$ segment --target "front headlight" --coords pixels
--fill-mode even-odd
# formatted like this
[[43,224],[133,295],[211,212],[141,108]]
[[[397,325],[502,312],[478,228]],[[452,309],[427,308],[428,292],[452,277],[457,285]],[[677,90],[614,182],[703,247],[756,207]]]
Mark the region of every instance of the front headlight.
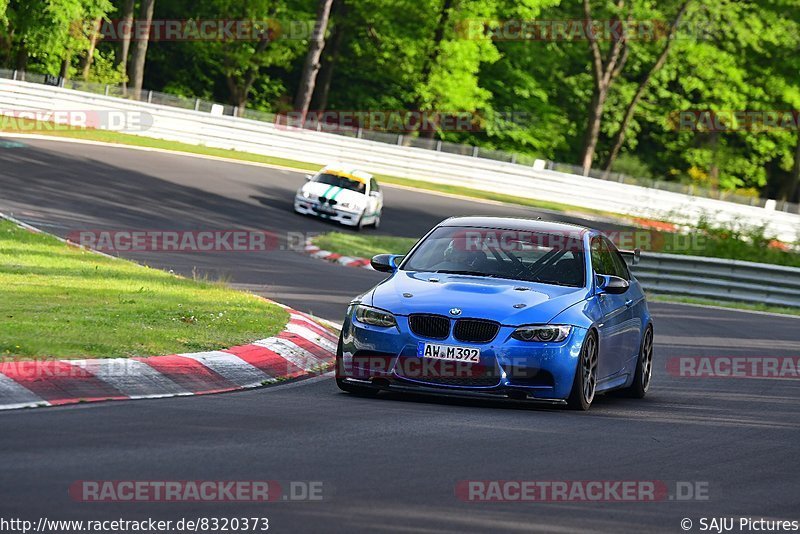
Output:
[[517,328],[511,336],[515,339],[527,342],[559,342],[565,340],[570,334],[572,327],[564,325],[545,325],[541,326],[537,325],[530,325]]
[[363,305],[358,305],[356,308],[356,319],[360,322],[374,326],[387,327],[391,327],[396,326],[397,323],[395,318],[391,313],[375,308]]
[[302,191],[301,196],[307,199],[315,200],[317,197],[317,195],[315,195],[307,191]]

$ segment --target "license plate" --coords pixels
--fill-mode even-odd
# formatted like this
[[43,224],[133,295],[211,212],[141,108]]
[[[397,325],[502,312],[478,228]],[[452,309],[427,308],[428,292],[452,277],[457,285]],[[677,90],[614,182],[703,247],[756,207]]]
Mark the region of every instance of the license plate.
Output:
[[336,212],[333,208],[326,205],[319,205],[315,208],[320,214],[331,215],[335,215]]
[[418,345],[418,357],[449,361],[475,363],[480,363],[480,348],[443,345],[420,342]]

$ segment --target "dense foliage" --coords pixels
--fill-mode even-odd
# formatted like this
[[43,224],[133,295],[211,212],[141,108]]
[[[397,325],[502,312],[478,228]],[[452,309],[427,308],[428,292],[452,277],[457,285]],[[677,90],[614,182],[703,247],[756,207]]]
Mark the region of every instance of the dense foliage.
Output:
[[[418,132],[421,136],[503,150],[649,178],[678,181],[710,188],[798,201],[800,178],[800,141],[796,124],[800,100],[800,0],[155,0],[0,0],[0,66],[109,83],[140,83],[148,89],[227,102],[241,108],[278,112],[294,110],[301,84],[316,80],[310,110],[417,110],[472,113],[482,118],[481,127],[465,131]],[[98,23],[124,19],[147,20],[151,9],[153,20],[265,20],[260,39],[150,40],[148,47],[106,38]],[[680,111],[786,111],[796,122],[768,128],[758,126],[727,129],[681,127]],[[311,28],[325,6],[330,16],[319,66],[307,61],[313,43]],[[584,19],[609,28],[633,28],[632,33],[609,32],[593,39],[586,36]],[[521,39],[509,21],[519,21],[539,30]],[[144,73],[136,72],[137,54],[144,63]],[[567,33],[552,34],[561,22]]]

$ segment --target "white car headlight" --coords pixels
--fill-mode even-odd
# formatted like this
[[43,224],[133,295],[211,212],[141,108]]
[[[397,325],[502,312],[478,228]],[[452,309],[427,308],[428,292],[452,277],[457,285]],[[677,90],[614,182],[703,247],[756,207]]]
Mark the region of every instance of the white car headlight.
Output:
[[318,197],[318,195],[316,195],[307,191],[301,191],[300,196],[301,196],[306,199],[312,200],[316,200]]
[[570,334],[572,327],[564,325],[529,325],[517,328],[511,336],[515,339],[527,342],[559,342],[565,340]]

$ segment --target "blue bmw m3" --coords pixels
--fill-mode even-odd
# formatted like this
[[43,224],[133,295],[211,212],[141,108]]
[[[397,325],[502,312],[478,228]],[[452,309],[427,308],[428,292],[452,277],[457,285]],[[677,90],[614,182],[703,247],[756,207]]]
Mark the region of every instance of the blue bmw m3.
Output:
[[653,357],[653,324],[641,285],[631,273],[625,258],[637,261],[639,252],[620,252],[602,232],[579,226],[517,218],[465,217],[444,220],[417,243],[406,256],[380,255],[372,259],[372,267],[391,276],[349,304],[337,349],[336,380],[340,389],[354,394],[374,395],[383,390],[412,391],[450,395],[468,395],[563,404],[578,410],[588,410],[597,394],[622,389],[633,398],[644,398],[650,386]]

